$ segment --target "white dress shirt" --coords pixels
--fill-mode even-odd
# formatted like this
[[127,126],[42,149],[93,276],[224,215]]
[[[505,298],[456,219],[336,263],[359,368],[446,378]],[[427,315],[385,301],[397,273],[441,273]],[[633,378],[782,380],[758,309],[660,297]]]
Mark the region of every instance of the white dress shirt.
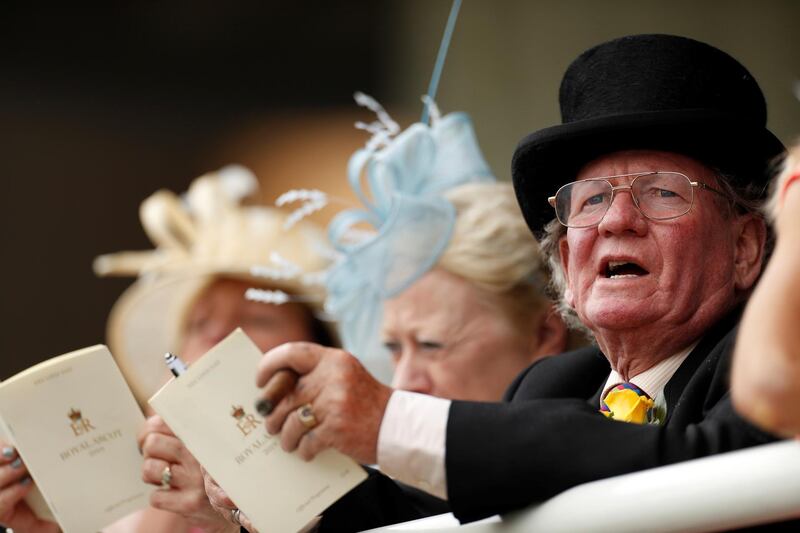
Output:
[[447,499],[444,457],[447,422],[451,400],[405,391],[395,390],[390,397],[379,432],[377,455],[380,470],[391,477],[443,499]]
[[[655,400],[662,395],[665,387],[674,374],[691,352],[697,346],[696,342],[684,350],[662,361],[645,371],[630,378],[627,382],[632,383],[647,394],[651,399]],[[618,384],[626,382],[618,372],[612,369],[610,374],[606,381],[601,397],[601,401],[608,389]]]
[[[447,499],[445,460],[446,431],[451,400],[405,391],[396,390],[392,394],[388,403],[379,432],[377,453],[379,466],[382,472],[397,480],[443,499]],[[628,380],[656,400],[663,395],[664,387],[697,344],[696,343]],[[604,392],[609,388],[626,381],[613,369],[605,383]]]

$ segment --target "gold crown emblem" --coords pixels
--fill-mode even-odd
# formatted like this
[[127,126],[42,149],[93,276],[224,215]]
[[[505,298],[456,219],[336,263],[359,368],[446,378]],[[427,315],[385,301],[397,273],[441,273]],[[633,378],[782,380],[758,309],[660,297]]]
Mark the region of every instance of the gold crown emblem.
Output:
[[237,419],[241,419],[245,416],[245,412],[242,406],[232,406],[232,409],[231,416]]
[[71,408],[70,413],[69,411],[68,416],[72,422],[76,422],[82,418],[82,415],[80,410],[76,410],[73,408]]

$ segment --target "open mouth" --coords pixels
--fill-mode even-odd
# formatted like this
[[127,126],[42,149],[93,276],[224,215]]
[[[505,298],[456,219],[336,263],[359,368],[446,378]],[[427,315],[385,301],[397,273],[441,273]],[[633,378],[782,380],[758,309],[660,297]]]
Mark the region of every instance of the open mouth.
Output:
[[619,279],[640,277],[649,274],[649,272],[641,266],[634,262],[622,261],[609,261],[606,266],[604,274],[607,279]]

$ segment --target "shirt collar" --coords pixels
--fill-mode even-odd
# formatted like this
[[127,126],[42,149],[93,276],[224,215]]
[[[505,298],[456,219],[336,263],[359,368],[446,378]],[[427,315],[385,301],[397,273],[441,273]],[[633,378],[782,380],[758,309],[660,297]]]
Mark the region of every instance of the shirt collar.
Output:
[[[647,394],[652,400],[662,392],[666,385],[683,362],[697,345],[698,341],[681,351],[660,362],[647,370],[630,378],[627,382],[632,383]],[[619,373],[612,369],[606,382],[600,398],[601,402],[610,388],[618,384],[626,382]]]

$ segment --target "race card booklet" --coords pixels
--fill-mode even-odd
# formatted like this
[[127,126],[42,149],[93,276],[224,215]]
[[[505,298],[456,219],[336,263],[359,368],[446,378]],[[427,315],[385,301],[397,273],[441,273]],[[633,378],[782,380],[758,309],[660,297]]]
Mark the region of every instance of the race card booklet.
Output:
[[171,380],[148,401],[188,449],[259,531],[280,532],[294,532],[300,530],[330,505],[366,478],[366,473],[356,462],[334,450],[326,450],[310,462],[303,461],[296,453],[287,453],[280,448],[279,438],[268,435],[262,418],[255,412],[254,402],[260,392],[255,383],[255,374],[262,353],[241,330],[237,329],[189,367],[185,373]]
[[0,415],[3,438],[16,447],[38,489],[31,492],[26,500],[40,518],[57,521],[65,533],[96,532],[122,517],[148,505],[150,489],[141,479],[142,458],[137,448],[136,435],[144,423],[144,416],[106,346],[97,345],[53,358],[25,370],[0,384]]

